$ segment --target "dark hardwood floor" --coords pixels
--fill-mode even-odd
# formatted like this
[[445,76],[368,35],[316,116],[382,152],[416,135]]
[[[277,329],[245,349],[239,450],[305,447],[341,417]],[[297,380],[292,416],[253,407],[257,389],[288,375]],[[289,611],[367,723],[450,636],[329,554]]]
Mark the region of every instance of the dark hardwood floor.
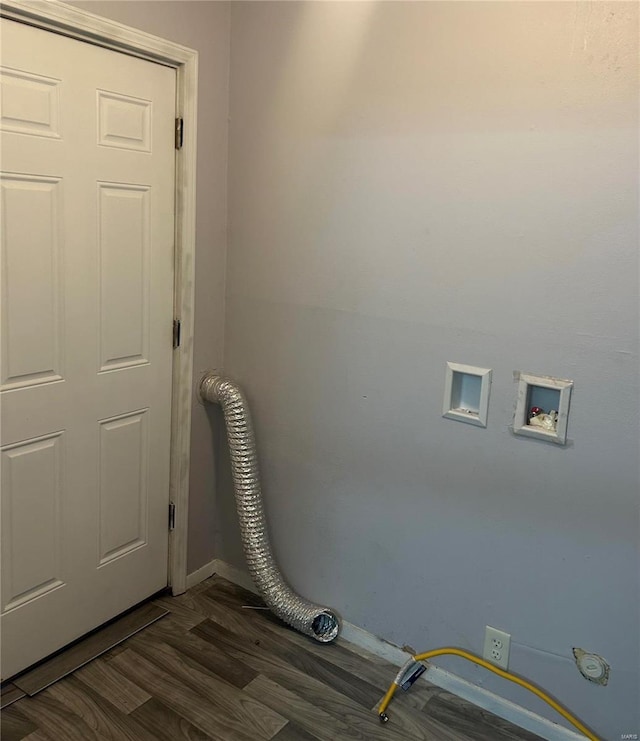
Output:
[[261,607],[261,599],[215,575],[180,597],[163,597],[153,602],[171,611],[169,615],[33,697],[23,697],[2,711],[2,741],[135,741],[216,739],[220,741],[333,741],[338,739],[436,741],[536,741],[539,737],[518,728],[420,679],[407,693],[399,692],[389,710],[390,722],[382,726],[373,710],[397,672],[397,667],[344,642],[322,646],[288,628]]

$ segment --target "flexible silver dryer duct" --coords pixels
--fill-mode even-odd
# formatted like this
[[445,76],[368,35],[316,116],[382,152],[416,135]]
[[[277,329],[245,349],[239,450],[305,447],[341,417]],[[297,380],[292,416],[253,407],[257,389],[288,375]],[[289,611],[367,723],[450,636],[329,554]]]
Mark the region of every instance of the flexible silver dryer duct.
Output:
[[200,394],[203,400],[220,404],[223,411],[228,439],[236,504],[245,556],[252,579],[266,603],[275,615],[299,631],[323,643],[332,642],[338,635],[341,627],[339,618],[333,610],[312,603],[297,595],[286,582],[276,564],[270,546],[263,506],[254,434],[248,404],[239,386],[232,381],[213,374],[206,374],[200,382]]

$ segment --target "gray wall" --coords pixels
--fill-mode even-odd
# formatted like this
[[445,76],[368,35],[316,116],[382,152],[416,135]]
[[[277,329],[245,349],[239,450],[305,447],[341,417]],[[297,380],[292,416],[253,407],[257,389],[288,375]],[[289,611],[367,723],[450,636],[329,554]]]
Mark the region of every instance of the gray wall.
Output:
[[[199,52],[199,73],[196,254],[194,380],[199,380],[206,369],[222,367],[224,331],[224,295],[227,205],[226,196],[228,125],[229,39],[230,8],[227,2],[116,2],[96,0],[92,2],[73,2],[74,6],[193,48]],[[193,407],[189,526],[188,573],[193,571],[214,558],[215,484],[213,449],[217,442],[213,438],[212,427],[203,406],[194,399]]]
[[[336,607],[347,620],[396,643],[422,650],[450,644],[480,652],[486,623],[513,634],[511,669],[534,680],[569,705],[608,740],[640,731],[638,712],[638,490],[638,5],[622,3],[242,3],[232,3],[229,206],[225,371],[244,385],[255,415],[267,506],[277,557],[294,586],[306,595]],[[514,437],[509,430],[515,398],[515,369],[575,379],[567,448]],[[487,430],[441,418],[445,364],[449,360],[495,369]],[[558,716],[530,695],[459,659],[441,659],[442,666],[552,719]],[[571,659],[572,645],[601,653],[613,666],[606,689],[580,677]],[[243,565],[228,485],[218,508],[222,526],[217,555]]]

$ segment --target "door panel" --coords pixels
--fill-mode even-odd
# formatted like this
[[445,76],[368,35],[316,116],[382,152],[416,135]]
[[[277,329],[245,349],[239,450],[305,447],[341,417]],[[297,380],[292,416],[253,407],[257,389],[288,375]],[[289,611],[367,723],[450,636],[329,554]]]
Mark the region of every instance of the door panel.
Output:
[[2,19],[2,111],[2,334],[1,387],[2,421],[2,677],[7,678],[129,608],[167,584],[169,470],[173,299],[175,70]]
[[104,146],[147,152],[151,152],[151,139],[152,101],[138,99],[98,89],[98,124],[99,130],[98,143]]
[[56,178],[18,174],[6,175],[1,177],[4,256],[2,290],[2,390],[62,379],[62,302],[63,298],[61,244],[59,231],[61,198],[61,180]]
[[149,410],[142,410],[106,420],[100,423],[100,491],[99,566],[103,565],[147,543],[148,450],[148,430]]
[[0,92],[2,96],[2,118],[1,123],[3,131],[11,131],[47,137],[60,138],[59,126],[60,114],[59,108],[60,104],[59,89],[61,81],[25,71],[3,68],[0,78]]
[[[61,566],[62,559],[61,504],[64,470],[64,436],[61,432],[38,439],[7,446],[2,452],[2,486],[5,503],[2,526],[2,560],[6,567],[3,571],[2,588],[2,610],[12,610],[63,585]],[[37,550],[29,545],[38,541]]]
[[[150,189],[146,186],[140,186],[123,183],[98,183],[99,197],[98,233],[100,260],[101,304],[100,329],[101,351],[100,371],[131,367],[148,362],[149,352],[150,212]],[[126,263],[128,267],[126,274],[122,274],[121,266]]]

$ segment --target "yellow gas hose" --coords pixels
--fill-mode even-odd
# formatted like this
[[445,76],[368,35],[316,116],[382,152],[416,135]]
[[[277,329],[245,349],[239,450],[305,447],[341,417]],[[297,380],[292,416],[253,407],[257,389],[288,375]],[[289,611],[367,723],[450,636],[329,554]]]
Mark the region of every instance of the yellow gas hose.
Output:
[[[421,662],[442,655],[456,655],[480,665],[494,673],[528,690],[540,698],[555,710],[581,732],[591,741],[601,741],[589,729],[567,710],[554,700],[542,690],[526,680],[501,669],[473,654],[461,649],[450,647],[445,647],[418,654],[412,657],[414,661]],[[380,720],[384,723],[389,719],[385,712],[391,701],[399,685],[397,677],[387,691],[378,709]]]

